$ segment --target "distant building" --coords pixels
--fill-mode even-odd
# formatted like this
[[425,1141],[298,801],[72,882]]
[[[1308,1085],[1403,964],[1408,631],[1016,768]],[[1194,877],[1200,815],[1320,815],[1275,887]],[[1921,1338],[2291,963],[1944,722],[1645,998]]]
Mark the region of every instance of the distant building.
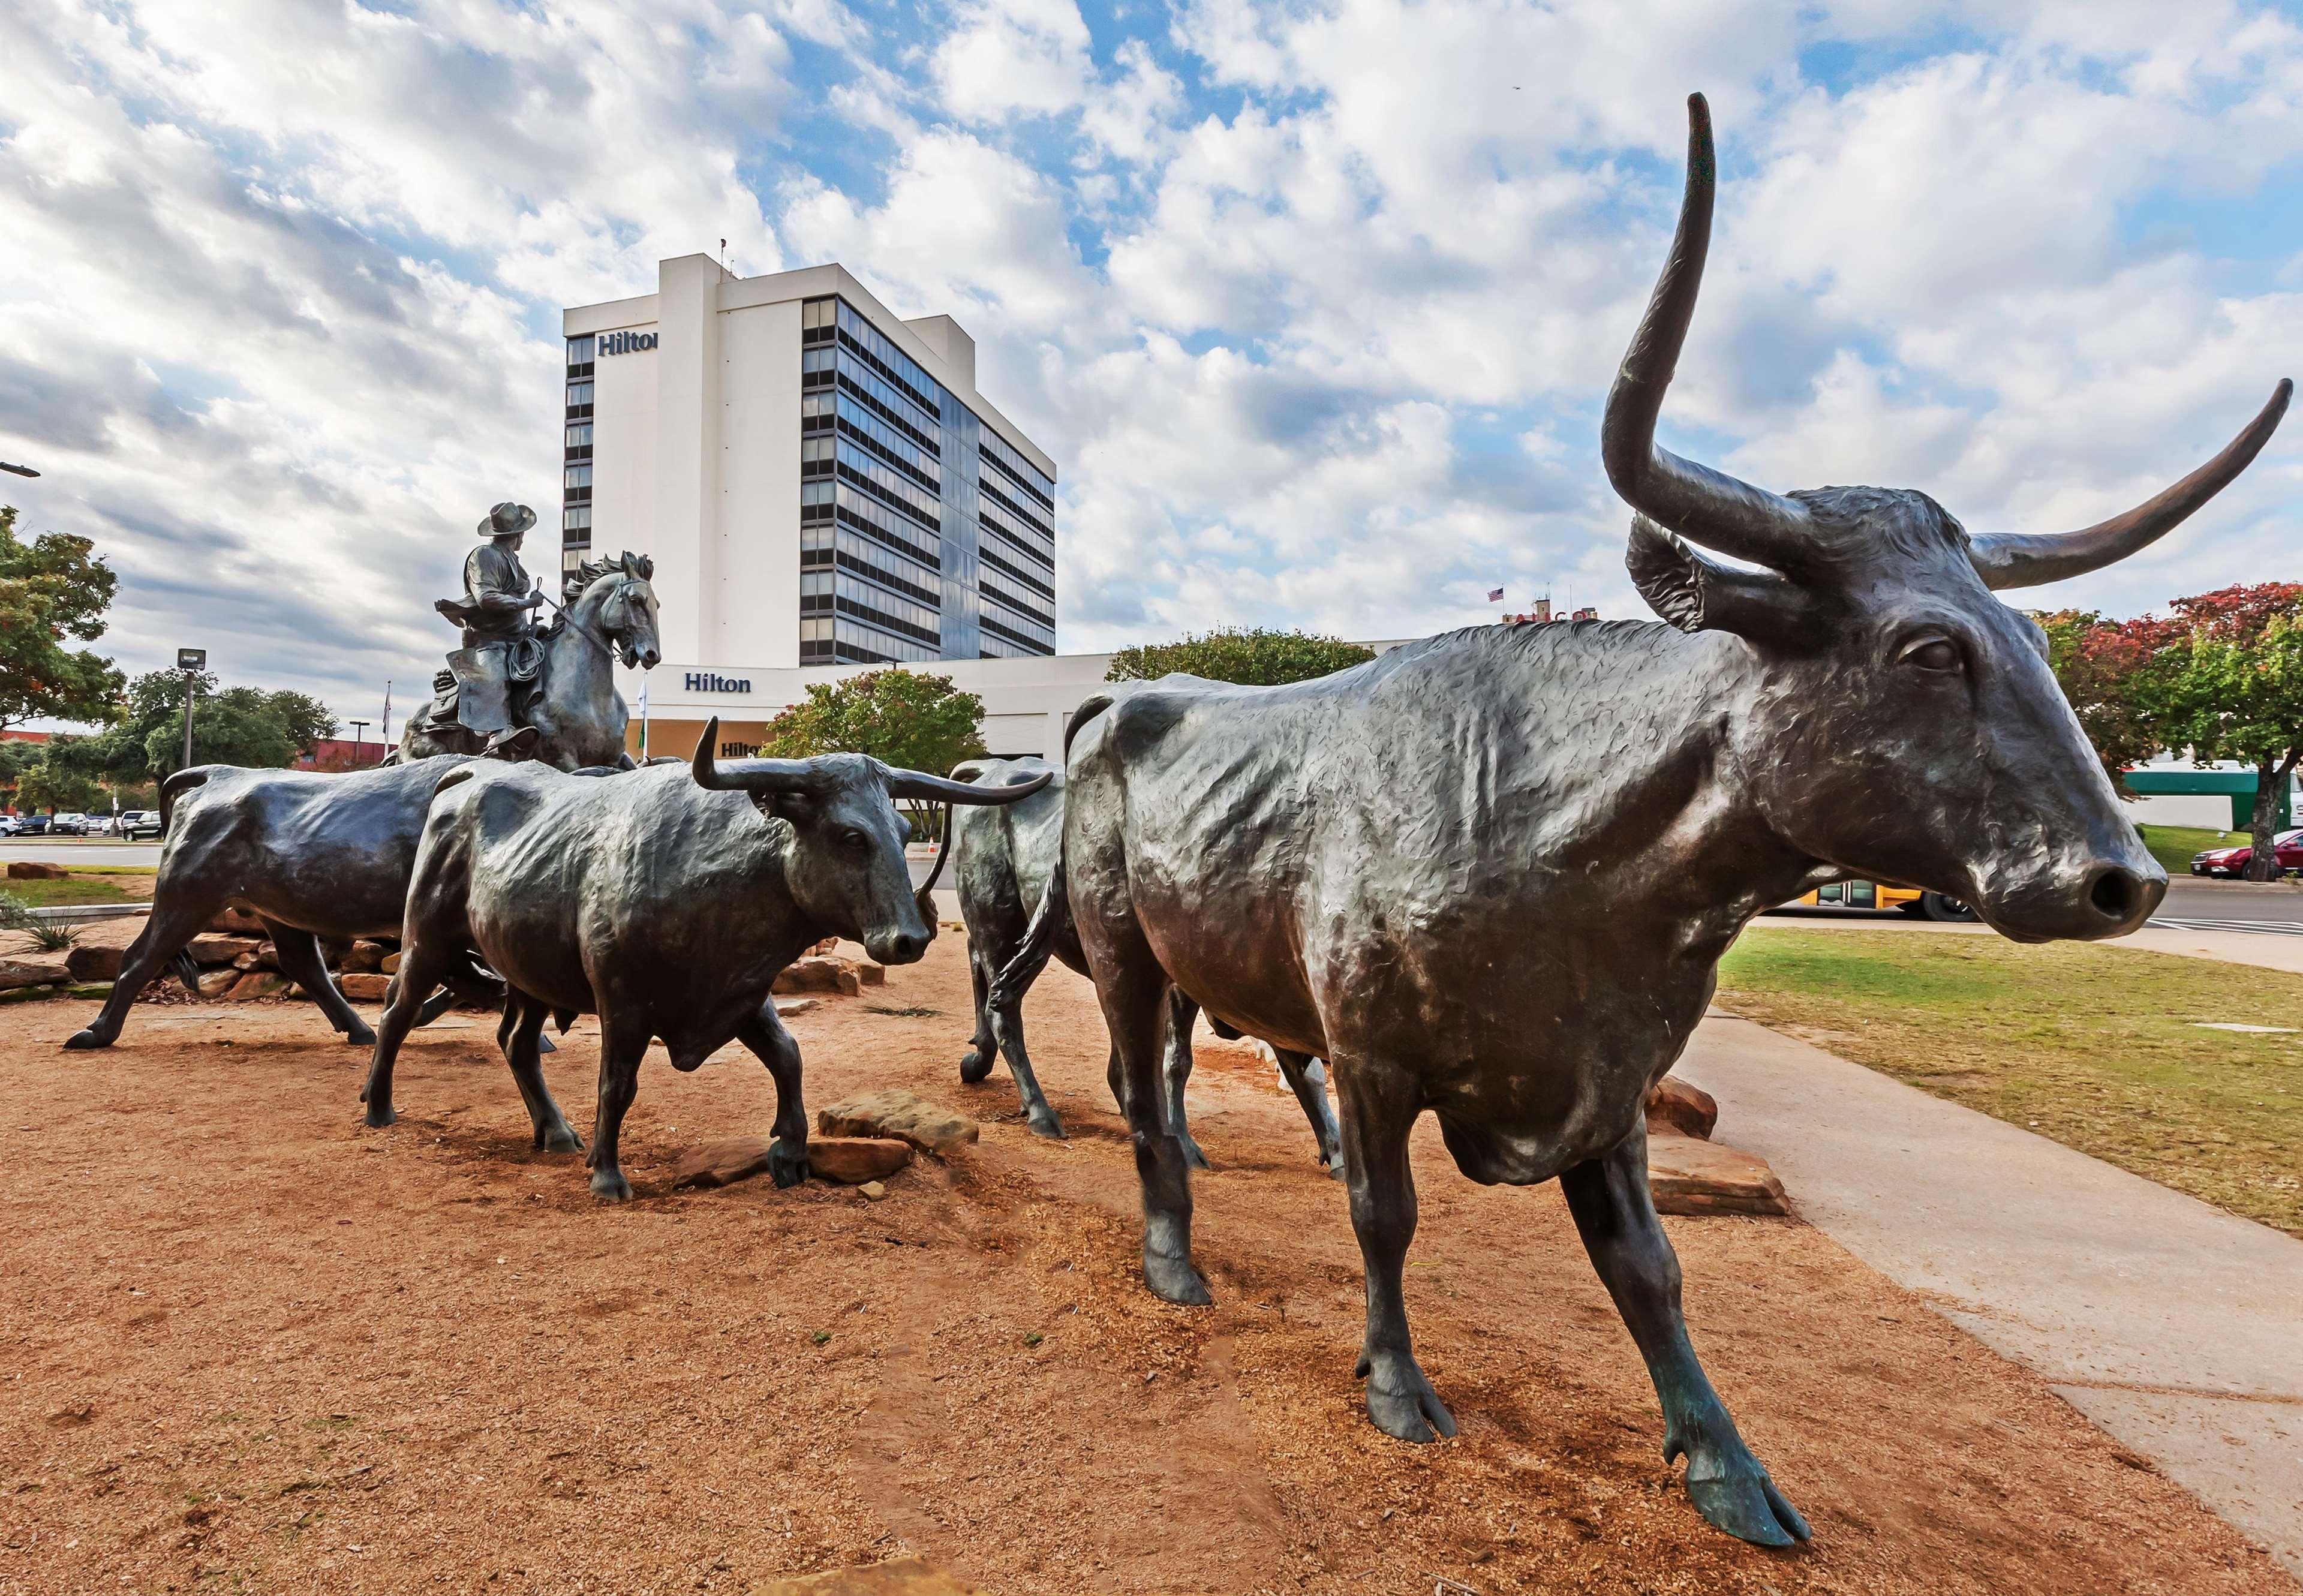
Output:
[[627,549],[654,557],[664,662],[655,680],[822,665],[1044,657],[1055,648],[1055,463],[975,390],[974,341],[949,316],[900,320],[838,264],[741,280],[704,255],[661,261],[655,294],[567,309],[562,567]]
[[324,739],[316,741],[311,753],[299,755],[291,763],[291,768],[301,770],[346,771],[377,766],[391,751],[391,746],[377,740],[360,740],[342,739]]
[[1599,617],[1596,606],[1583,606],[1564,615],[1555,615],[1548,597],[1536,600],[1534,611],[1523,614],[1506,614],[1500,619],[1503,624],[1545,624],[1564,621],[1597,621]]

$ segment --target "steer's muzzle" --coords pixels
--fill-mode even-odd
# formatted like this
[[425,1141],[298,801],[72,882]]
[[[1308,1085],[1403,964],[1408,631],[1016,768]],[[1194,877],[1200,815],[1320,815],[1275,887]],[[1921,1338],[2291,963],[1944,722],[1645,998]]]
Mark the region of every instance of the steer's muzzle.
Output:
[[1981,891],[1970,899],[1985,919],[1997,930],[2017,941],[2099,940],[2128,934],[2142,926],[2162,902],[2168,882],[2164,869],[2144,854],[2140,858],[2124,862],[2099,860],[2076,871],[2059,871],[2004,891]]
[[916,962],[923,958],[932,938],[927,932],[903,931],[892,933],[875,934],[866,941],[866,948],[876,962],[885,965],[902,965]]

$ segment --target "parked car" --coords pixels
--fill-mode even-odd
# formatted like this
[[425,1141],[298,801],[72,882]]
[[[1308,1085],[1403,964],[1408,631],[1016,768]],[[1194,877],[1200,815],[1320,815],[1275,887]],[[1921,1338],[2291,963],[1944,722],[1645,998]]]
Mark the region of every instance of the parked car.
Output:
[[[2252,843],[2226,849],[2206,850],[2192,857],[2190,870],[2195,876],[2235,877],[2243,874],[2252,857]],[[2282,874],[2303,873],[2303,827],[2274,834],[2274,855]]]
[[52,817],[48,829],[50,834],[59,836],[84,836],[87,832],[89,816],[77,812],[57,814]]
[[156,838],[162,836],[163,827],[158,811],[132,810],[122,812],[118,820],[117,835],[126,839]]
[[48,834],[51,829],[50,817],[33,814],[23,817],[17,834],[22,837],[40,836]]
[[12,836],[21,830],[23,823],[22,817],[16,815],[0,814],[0,836]]

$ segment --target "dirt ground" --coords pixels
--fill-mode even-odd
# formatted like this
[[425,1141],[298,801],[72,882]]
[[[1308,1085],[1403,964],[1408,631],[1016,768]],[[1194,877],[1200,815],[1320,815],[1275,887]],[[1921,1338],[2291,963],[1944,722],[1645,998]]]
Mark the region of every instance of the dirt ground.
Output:
[[[1352,1371],[1361,1328],[1360,1269],[1342,1198],[1268,1064],[1202,1035],[1194,1128],[1219,1168],[1196,1178],[1198,1257],[1219,1299],[1211,1311],[1170,1308],[1140,1289],[1133,1160],[1103,1085],[1104,1034],[1086,984],[1052,967],[1026,1008],[1035,1058],[1070,1141],[1026,1135],[1004,1068],[975,1088],[955,1077],[968,1026],[961,937],[948,930],[922,965],[794,1018],[814,1103],[890,1082],[984,1118],[977,1149],[895,1176],[884,1203],[825,1186],[668,1192],[671,1160],[698,1142],[765,1130],[773,1098],[764,1070],[733,1048],[691,1077],[651,1066],[625,1135],[633,1204],[596,1205],[577,1158],[536,1154],[486,1016],[457,1015],[412,1039],[400,1068],[398,1126],[364,1131],[356,1098],[365,1060],[301,1004],[139,1006],[109,1053],[59,1051],[90,1006],[55,1000],[0,1009],[0,1592],[740,1592],[763,1578],[915,1551],[990,1592],[2294,1592],[2269,1559],[2045,1390],[1795,1220],[1672,1220],[1696,1344],[1755,1448],[1816,1528],[1811,1547],[1770,1554],[1710,1531],[1661,1460],[1655,1397],[1554,1189],[1480,1189],[1456,1175],[1428,1124],[1416,1149],[1423,1220],[1408,1279],[1419,1353],[1463,1427],[1455,1440],[1416,1448],[1371,1427]],[[597,1049],[585,1020],[546,1063],[553,1088],[588,1135]]]

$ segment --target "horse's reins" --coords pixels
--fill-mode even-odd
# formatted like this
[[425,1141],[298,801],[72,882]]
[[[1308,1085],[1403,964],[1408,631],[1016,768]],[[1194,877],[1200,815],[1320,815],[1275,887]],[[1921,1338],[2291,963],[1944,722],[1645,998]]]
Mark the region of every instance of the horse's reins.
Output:
[[575,620],[566,608],[550,598],[538,585],[535,591],[558,615],[569,629],[598,648],[612,661],[616,658],[616,651],[593,634]]

